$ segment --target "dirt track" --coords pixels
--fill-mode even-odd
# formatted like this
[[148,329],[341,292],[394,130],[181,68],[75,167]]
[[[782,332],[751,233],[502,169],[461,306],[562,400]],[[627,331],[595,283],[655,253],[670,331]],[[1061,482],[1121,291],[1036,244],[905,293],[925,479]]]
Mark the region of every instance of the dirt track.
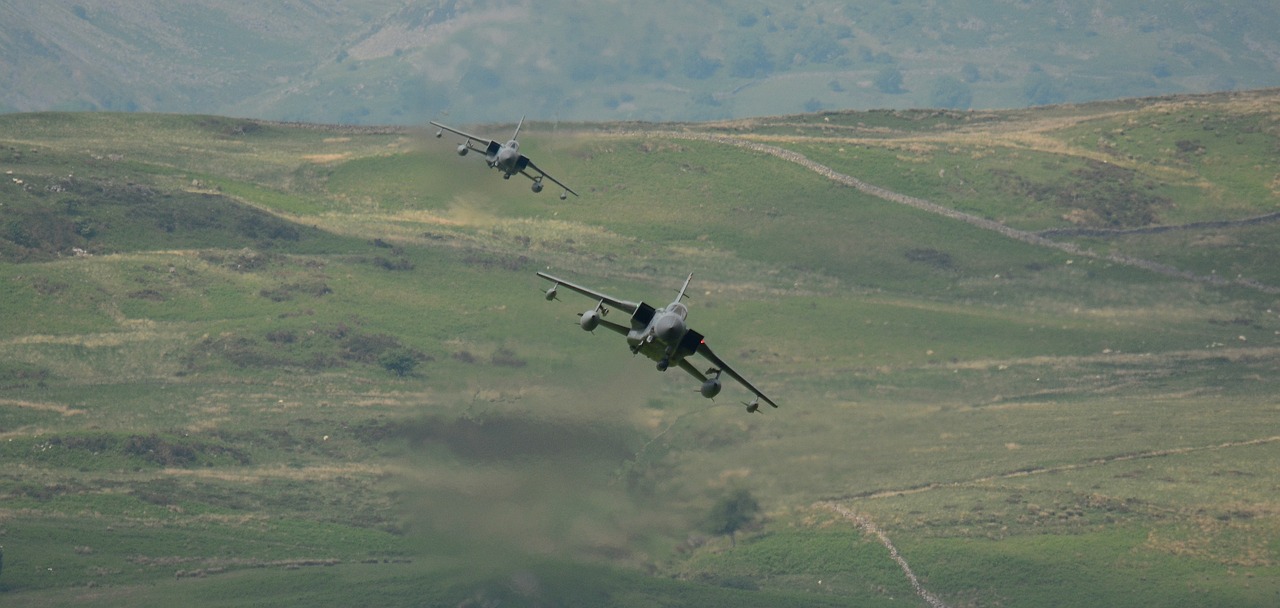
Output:
[[866,534],[875,536],[880,543],[886,547],[891,557],[903,571],[917,595],[933,608],[946,608],[946,604],[923,587],[905,559],[901,556],[895,545],[891,541],[869,518],[834,502],[825,502],[818,505],[824,508],[834,511],[863,530]]
[[1242,277],[1230,280],[1214,275],[1200,275],[1161,263],[1116,253],[1100,254],[1080,247],[1073,243],[1054,241],[1041,234],[1015,229],[995,221],[969,214],[922,199],[910,196],[873,185],[814,161],[799,153],[777,146],[741,138],[705,133],[669,131],[623,132],[617,135],[658,137],[702,141],[737,147],[771,155],[802,166],[837,183],[854,188],[868,195],[966,223],[985,230],[993,231],[1012,239],[1038,246],[1055,249],[1078,256],[1102,260],[1142,269],[1169,277],[1220,286],[1235,285],[1247,287],[1268,294],[1280,294],[1280,288]]

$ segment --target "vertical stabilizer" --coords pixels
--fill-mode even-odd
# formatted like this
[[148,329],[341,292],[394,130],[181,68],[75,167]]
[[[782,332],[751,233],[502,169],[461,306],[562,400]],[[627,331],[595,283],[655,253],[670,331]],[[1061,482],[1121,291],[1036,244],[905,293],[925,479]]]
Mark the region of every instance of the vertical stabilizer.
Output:
[[682,301],[686,297],[686,292],[689,285],[692,279],[693,273],[690,273],[687,278],[679,292],[676,302]]
[[519,132],[522,126],[524,120],[527,115],[523,115],[519,122],[511,139],[513,141],[517,140]]

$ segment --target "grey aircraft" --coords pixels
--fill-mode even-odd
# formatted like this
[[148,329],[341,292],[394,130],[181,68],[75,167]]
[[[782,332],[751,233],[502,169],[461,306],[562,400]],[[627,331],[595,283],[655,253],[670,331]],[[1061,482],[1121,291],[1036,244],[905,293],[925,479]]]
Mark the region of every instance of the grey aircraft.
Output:
[[[463,156],[474,150],[482,154],[489,167],[497,169],[502,173],[504,179],[508,179],[514,174],[518,173],[532,180],[531,190],[536,193],[542,192],[544,177],[564,189],[559,198],[564,201],[569,193],[579,196],[576,192],[535,165],[530,159],[519,152],[519,143],[517,139],[524,117],[522,117],[511,139],[505,145],[491,139],[475,136],[433,121],[429,123],[437,127],[436,138],[443,137],[445,130],[465,138],[465,142],[459,144],[456,150],[458,155]],[[528,171],[537,172],[536,177]]]
[[[658,371],[666,371],[673,363],[702,383],[699,391],[705,398],[713,398],[718,395],[722,387],[720,376],[724,373],[735,379],[755,395],[751,402],[743,404],[750,413],[757,413],[761,399],[776,409],[778,405],[764,394],[714,353],[702,335],[688,327],[686,320],[688,312],[683,300],[693,275],[689,275],[675,300],[663,308],[657,309],[646,303],[621,300],[539,271],[538,276],[554,283],[545,293],[545,298],[549,301],[558,299],[557,288],[562,286],[597,301],[595,307],[582,313],[579,323],[583,330],[592,332],[599,327],[604,327],[625,336],[633,354],[643,354],[657,362]],[[621,310],[631,315],[627,325],[616,323],[603,318],[609,313],[610,307]],[[687,358],[695,354],[703,356],[714,366],[702,373]]]

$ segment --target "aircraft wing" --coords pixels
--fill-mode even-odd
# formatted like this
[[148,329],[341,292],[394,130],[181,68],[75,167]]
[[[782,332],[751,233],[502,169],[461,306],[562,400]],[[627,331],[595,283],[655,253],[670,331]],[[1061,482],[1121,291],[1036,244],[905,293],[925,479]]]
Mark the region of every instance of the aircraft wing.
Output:
[[580,196],[575,191],[538,167],[527,157],[522,154],[519,163],[522,168],[521,172],[532,179],[534,178],[524,171],[525,167],[537,172],[541,176],[558,185],[566,191],[575,195]]
[[709,379],[685,358],[681,358],[678,362],[678,366],[700,382],[705,382]]
[[[714,353],[704,339],[700,342],[696,351],[714,364],[719,369],[733,378],[761,399],[776,409],[778,405],[731,367]],[[698,374],[694,374],[696,378]]]
[[626,336],[630,332],[630,328],[627,327],[602,318],[599,318],[597,322],[599,327],[603,327],[621,335]]
[[429,121],[429,124],[463,137],[471,141],[479,142],[483,143],[487,142],[488,145],[496,144],[500,145],[496,141],[486,137],[475,136],[448,126],[433,121]]
[[621,300],[600,292],[573,283],[539,271],[536,275],[552,282],[558,286],[562,286],[595,300],[599,301],[613,308],[622,310],[629,314],[634,314],[640,305],[639,303]]

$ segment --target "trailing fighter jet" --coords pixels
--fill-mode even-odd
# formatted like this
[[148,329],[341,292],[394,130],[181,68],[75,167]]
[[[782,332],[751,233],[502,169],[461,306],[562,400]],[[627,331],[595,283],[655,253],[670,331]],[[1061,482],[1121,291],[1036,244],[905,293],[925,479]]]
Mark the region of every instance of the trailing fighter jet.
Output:
[[[504,179],[508,179],[514,174],[518,173],[534,181],[530,189],[536,194],[543,190],[543,178],[547,179],[564,189],[559,198],[564,201],[569,193],[579,196],[574,191],[535,165],[530,159],[519,152],[518,134],[524,120],[522,116],[512,137],[505,145],[495,140],[475,136],[430,120],[431,125],[438,127],[436,138],[442,138],[445,130],[465,138],[465,142],[458,144],[457,154],[464,157],[469,151],[474,150],[482,154],[489,167],[497,169],[502,173]],[[537,176],[532,175],[529,171],[537,172]]]
[[[538,276],[552,282],[553,286],[543,293],[548,301],[558,299],[557,288],[563,286],[598,302],[596,306],[580,315],[579,325],[586,331],[592,331],[601,326],[625,336],[633,354],[643,354],[657,362],[657,369],[664,372],[673,363],[703,383],[698,391],[706,398],[714,398],[722,388],[720,377],[722,373],[728,374],[755,395],[751,402],[744,404],[749,413],[757,412],[761,399],[776,409],[778,405],[764,394],[714,353],[701,334],[689,328],[685,321],[689,310],[682,302],[693,275],[689,275],[675,300],[663,308],[657,309],[643,302],[630,302],[616,298],[538,271]],[[628,324],[620,324],[604,319],[611,307],[631,314]],[[704,372],[698,370],[687,357],[697,354],[707,359],[713,366]]]

